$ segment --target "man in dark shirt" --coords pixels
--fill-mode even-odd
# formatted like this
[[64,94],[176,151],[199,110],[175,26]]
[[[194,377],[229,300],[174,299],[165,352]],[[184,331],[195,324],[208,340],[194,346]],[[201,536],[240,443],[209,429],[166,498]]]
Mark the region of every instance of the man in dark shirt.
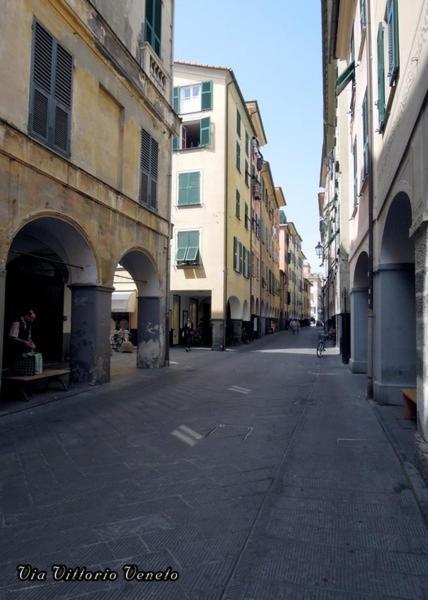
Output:
[[27,310],[23,316],[13,322],[9,332],[9,357],[12,362],[27,352],[33,351],[36,348],[31,336],[32,330],[32,324],[36,318],[36,312],[32,309]]

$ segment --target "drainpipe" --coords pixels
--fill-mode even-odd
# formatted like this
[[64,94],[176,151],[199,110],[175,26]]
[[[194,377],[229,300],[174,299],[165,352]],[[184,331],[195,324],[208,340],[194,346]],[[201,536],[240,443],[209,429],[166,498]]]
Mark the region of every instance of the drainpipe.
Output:
[[229,173],[228,164],[229,155],[228,132],[229,119],[228,112],[228,88],[234,81],[230,81],[226,86],[225,103],[225,168],[224,206],[224,238],[225,242],[224,251],[224,287],[223,310],[223,350],[226,350],[226,337],[227,315],[227,288],[228,266],[228,220],[228,171]]
[[368,149],[368,175],[369,179],[368,186],[368,224],[369,228],[368,235],[368,364],[367,396],[373,399],[373,367],[374,333],[374,316],[373,277],[373,267],[374,259],[373,255],[374,245],[373,219],[374,209],[374,175],[373,162],[374,132],[372,70],[371,2],[367,2],[367,29],[366,33],[367,39],[367,76],[368,80],[367,87],[369,112],[368,113],[369,140]]

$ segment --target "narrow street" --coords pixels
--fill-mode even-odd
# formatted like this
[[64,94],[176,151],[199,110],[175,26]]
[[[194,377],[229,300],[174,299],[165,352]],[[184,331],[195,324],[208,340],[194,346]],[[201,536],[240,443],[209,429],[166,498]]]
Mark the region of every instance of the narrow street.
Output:
[[[172,350],[170,369],[137,372],[131,379],[94,388],[82,394],[1,418],[1,580],[0,599],[8,600],[88,599],[199,600],[304,600],[423,599],[428,597],[428,538],[426,525],[398,459],[365,396],[366,376],[352,376],[332,349],[319,360],[315,355],[318,329],[305,327],[298,336],[285,331],[229,352]],[[85,567],[90,570],[118,570],[117,581],[52,581],[51,564]],[[122,566],[136,564],[141,571],[170,569],[180,574],[176,581],[124,581]],[[27,564],[47,573],[47,581],[18,581],[16,565]]]

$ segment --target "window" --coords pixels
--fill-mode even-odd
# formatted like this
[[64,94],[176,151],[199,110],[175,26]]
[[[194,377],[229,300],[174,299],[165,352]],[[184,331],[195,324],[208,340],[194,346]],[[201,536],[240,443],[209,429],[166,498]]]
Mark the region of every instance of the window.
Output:
[[363,31],[366,29],[367,25],[367,19],[366,4],[366,0],[360,0],[360,20],[361,30]]
[[379,23],[377,38],[377,52],[378,98],[377,102],[379,131],[382,131],[384,127],[385,115],[385,78],[384,55],[384,31],[383,24]]
[[248,230],[249,228],[250,219],[249,218],[249,207],[247,203],[245,203],[245,217],[244,224],[246,229]]
[[29,133],[42,142],[64,155],[69,156],[70,152],[70,139],[72,92],[73,58],[53,37],[41,24],[35,21],[33,28],[33,49],[32,66],[30,88]]
[[145,23],[145,39],[160,57],[161,52],[161,27],[162,5],[162,0],[146,0]]
[[181,127],[181,135],[180,139],[176,138],[173,141],[173,150],[186,150],[200,148],[208,146],[211,144],[211,128],[210,117],[206,117],[199,120],[186,122]]
[[237,134],[240,139],[241,136],[241,116],[239,110],[237,110],[236,117],[236,128]]
[[236,272],[242,273],[243,269],[243,246],[235,236],[233,239],[233,267]]
[[245,278],[248,278],[249,258],[247,249],[243,246],[242,248],[243,258],[243,264],[242,273]]
[[399,39],[398,16],[398,4],[397,0],[388,0],[387,9],[388,42],[388,76],[391,87],[394,84],[397,78],[399,69]]
[[249,139],[249,135],[247,131],[245,131],[245,148],[246,154],[249,158],[249,148],[250,144]]
[[200,204],[200,171],[195,172],[183,173],[179,173],[178,198],[178,206],[183,206],[196,205]]
[[235,210],[235,215],[239,220],[240,218],[240,193],[237,189],[236,191]]
[[177,244],[176,261],[177,265],[195,265],[199,264],[199,231],[183,231],[177,232]]
[[206,81],[204,82],[178,87],[174,87],[173,94],[173,109],[179,114],[186,114],[194,112],[198,112],[212,109],[212,97],[213,81]]
[[245,171],[244,175],[245,181],[246,186],[249,187],[249,165],[247,159],[245,161]]
[[236,143],[236,167],[238,170],[239,171],[241,170],[240,149],[240,145],[237,141]]
[[368,176],[369,166],[369,144],[368,121],[368,99],[367,88],[363,100],[363,153],[364,159],[363,164],[364,172],[364,176]]
[[152,209],[157,209],[157,190],[158,168],[158,144],[154,138],[152,138],[148,132],[142,129],[141,134],[140,174],[141,178],[140,185],[140,202]]

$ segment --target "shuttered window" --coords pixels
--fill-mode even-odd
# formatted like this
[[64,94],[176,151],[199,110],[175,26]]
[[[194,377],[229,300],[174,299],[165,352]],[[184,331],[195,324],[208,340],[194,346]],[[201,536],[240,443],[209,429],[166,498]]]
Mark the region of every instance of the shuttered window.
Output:
[[238,170],[239,172],[241,169],[241,152],[240,145],[237,141],[236,143],[236,167]]
[[366,0],[360,0],[360,20],[361,30],[365,30],[367,26],[366,7]]
[[184,206],[200,204],[200,171],[195,172],[183,173],[179,173],[179,183],[178,206]]
[[161,39],[162,5],[162,0],[146,0],[145,25],[145,39],[152,47],[159,57],[161,54]]
[[245,203],[245,219],[244,224],[246,229],[248,230],[249,228],[250,223],[249,214],[249,207],[247,203]]
[[384,55],[384,29],[382,23],[379,23],[377,39],[377,64],[378,86],[378,98],[377,102],[379,130],[382,131],[384,126],[385,114],[385,78]]
[[394,84],[398,75],[399,67],[399,39],[398,16],[398,4],[397,0],[388,0],[387,9],[388,40],[388,76],[391,87]]
[[249,166],[247,158],[245,161],[245,171],[244,175],[245,181],[246,186],[249,187]]
[[177,244],[176,261],[177,265],[183,265],[190,264],[192,265],[199,264],[199,231],[181,231],[177,233]]
[[248,276],[248,269],[249,259],[248,252],[245,246],[242,247],[243,259],[243,266],[242,273],[245,278],[249,277]]
[[158,170],[158,155],[159,153],[158,144],[154,138],[152,138],[148,132],[142,129],[141,134],[141,144],[140,167],[141,174],[140,189],[140,203],[145,205],[150,208],[156,210],[157,208],[157,192]]
[[207,146],[211,144],[211,130],[210,117],[205,117],[200,120],[200,146]]
[[241,116],[239,110],[237,110],[236,117],[236,126],[237,134],[240,139],[241,136]]
[[173,106],[174,110],[178,115],[180,112],[180,88],[178,87],[174,87],[173,90]]
[[357,159],[357,138],[355,138],[353,146],[353,165],[354,187],[354,208],[358,206],[358,180]]
[[363,162],[364,176],[367,176],[369,171],[369,142],[368,119],[368,95],[366,90],[363,101]]
[[235,215],[239,220],[240,218],[240,193],[237,189],[236,191],[235,208]]
[[64,49],[42,25],[35,20],[33,28],[33,49],[30,100],[29,129],[30,134],[59,152],[68,156],[70,151],[70,137],[71,119],[73,59],[70,53]]
[[236,237],[234,237],[233,240],[233,269],[238,272],[239,259],[238,252],[238,243],[239,243]]
[[249,136],[247,131],[245,131],[245,147],[246,155],[249,156]]

